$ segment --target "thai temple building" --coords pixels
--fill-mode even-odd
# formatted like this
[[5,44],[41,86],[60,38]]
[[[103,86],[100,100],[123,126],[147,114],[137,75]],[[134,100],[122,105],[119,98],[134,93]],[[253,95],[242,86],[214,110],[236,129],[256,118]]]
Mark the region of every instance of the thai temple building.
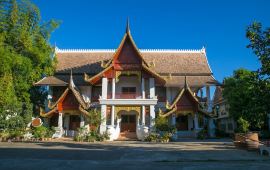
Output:
[[166,117],[172,125],[177,128],[177,137],[196,137],[197,133],[204,128],[208,128],[209,135],[213,136],[214,125],[210,95],[210,86],[215,86],[219,84],[215,79],[208,63],[205,48],[197,50],[178,50],[156,49],[138,49],[132,37],[128,23],[127,22],[126,30],[120,44],[117,49],[92,49],[86,50],[64,49],[55,48],[55,56],[57,60],[56,73],[52,76],[48,76],[35,83],[36,86],[47,86],[49,90],[49,94],[47,106],[40,114],[48,125],[57,127],[57,131],[54,137],[70,136],[74,135],[79,127],[87,126],[86,119],[90,110],[94,109],[99,111],[103,120],[99,128],[100,133],[109,132],[110,136],[110,140],[116,140],[122,138],[132,138],[141,140],[150,132],[154,130],[155,118],[158,116]]

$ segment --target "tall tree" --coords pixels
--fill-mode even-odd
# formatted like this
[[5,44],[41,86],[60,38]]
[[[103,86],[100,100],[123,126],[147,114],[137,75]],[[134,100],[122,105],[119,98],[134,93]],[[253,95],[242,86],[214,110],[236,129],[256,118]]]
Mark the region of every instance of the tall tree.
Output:
[[261,63],[261,68],[259,69],[259,73],[262,75],[267,75],[268,80],[269,79],[270,73],[270,27],[263,30],[262,25],[261,23],[255,22],[254,23],[249,26],[248,26],[246,35],[249,40],[250,40],[250,44],[247,47],[252,49],[255,55],[257,56]]
[[258,85],[259,81],[257,73],[247,70],[243,69],[235,70],[232,77],[225,78],[224,83],[224,88],[223,95],[229,105],[229,112],[232,117],[236,120],[241,118],[248,121],[250,124],[250,130],[258,130],[264,127],[266,114],[264,106],[264,101],[260,100],[260,98],[263,92]]
[[[48,22],[43,22],[41,21],[39,9],[34,4],[27,0],[0,0],[0,80],[0,116],[3,118],[12,112],[16,113],[15,115],[20,116],[25,122],[29,122],[33,111],[33,104],[40,103],[44,98],[39,94],[43,91],[36,87],[32,87],[32,84],[38,80],[44,75],[49,75],[53,73],[54,69],[53,49],[49,43],[50,34],[58,25],[57,21],[52,20]],[[0,123],[0,129],[5,128],[3,124]]]
[[256,71],[250,71],[242,69],[236,70],[233,76],[226,78],[224,82],[225,86],[223,94],[229,105],[229,111],[231,116],[237,120],[242,118],[248,121],[252,130],[259,130],[266,126],[267,114],[270,114],[270,48],[270,28],[263,29],[260,23],[255,22],[248,27],[246,33],[246,37],[249,39],[250,43],[247,47],[252,49],[254,53],[258,58],[262,66]]

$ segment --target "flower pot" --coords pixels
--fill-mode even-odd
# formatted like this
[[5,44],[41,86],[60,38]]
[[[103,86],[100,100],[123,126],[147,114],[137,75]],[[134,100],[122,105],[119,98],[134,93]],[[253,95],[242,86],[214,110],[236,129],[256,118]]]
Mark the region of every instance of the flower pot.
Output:
[[258,134],[259,133],[254,132],[250,132],[245,135],[247,139],[250,139],[252,141],[259,141]]
[[235,133],[234,140],[237,141],[242,142],[240,143],[245,143],[245,138],[246,140],[245,135],[244,133]]

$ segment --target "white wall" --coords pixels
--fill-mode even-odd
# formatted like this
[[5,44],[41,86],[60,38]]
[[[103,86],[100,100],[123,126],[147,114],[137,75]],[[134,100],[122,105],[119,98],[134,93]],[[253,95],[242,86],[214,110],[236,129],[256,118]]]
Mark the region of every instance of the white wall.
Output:
[[[136,93],[141,93],[141,81],[139,81],[137,76],[128,76],[130,77],[125,76],[121,76],[120,75],[119,80],[120,81],[116,82],[116,93],[121,93],[122,91],[122,87],[136,87]],[[111,93],[111,91],[108,92]]]

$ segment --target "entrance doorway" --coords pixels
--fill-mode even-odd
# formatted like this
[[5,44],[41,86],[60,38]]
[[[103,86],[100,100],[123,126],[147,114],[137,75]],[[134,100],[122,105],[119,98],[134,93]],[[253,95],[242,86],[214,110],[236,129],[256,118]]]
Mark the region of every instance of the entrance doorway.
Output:
[[136,115],[121,115],[121,124],[120,131],[123,132],[136,132]]
[[181,115],[177,117],[176,120],[176,127],[178,131],[187,131],[188,129],[188,116],[187,115],[183,116],[185,115]]
[[75,130],[76,131],[80,126],[80,116],[78,115],[70,115],[69,130]]

